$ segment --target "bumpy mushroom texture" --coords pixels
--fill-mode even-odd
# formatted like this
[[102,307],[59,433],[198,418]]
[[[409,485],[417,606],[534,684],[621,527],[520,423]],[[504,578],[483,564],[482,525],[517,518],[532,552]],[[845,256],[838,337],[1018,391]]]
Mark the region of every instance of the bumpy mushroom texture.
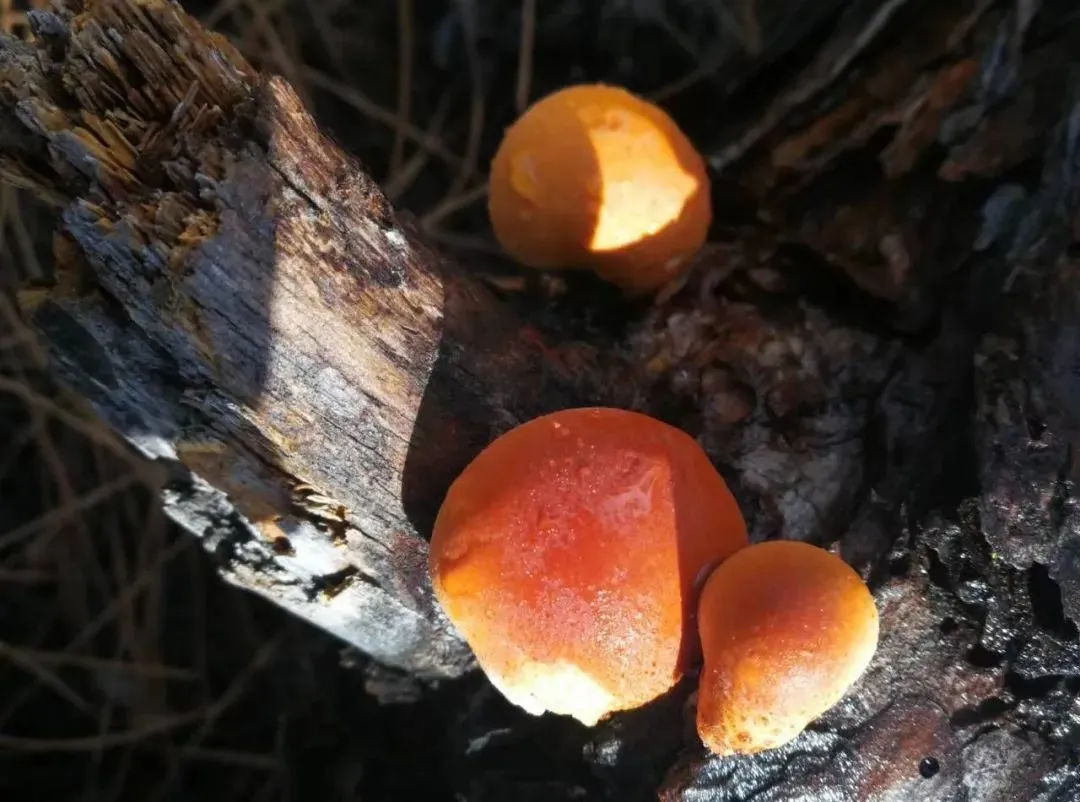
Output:
[[832,552],[798,541],[771,541],[749,547],[732,556],[709,577],[701,594],[698,620],[704,657],[697,713],[698,732],[706,746],[717,755],[750,754],[783,745],[797,736],[809,723],[835,704],[868,667],[877,645],[879,623],[873,597],[856,572]]
[[825,304],[829,299],[808,297],[794,270],[770,265],[776,260],[760,252],[752,237],[720,247],[697,267],[680,290],[657,304],[632,335],[635,358],[661,387],[691,411],[688,425],[698,425],[700,442],[713,460],[733,467],[738,474],[753,540],[780,533],[786,539],[817,540],[847,528],[865,478],[869,417],[892,372],[898,352],[897,342],[835,316]]
[[664,110],[615,86],[581,85],[560,90],[534,103],[506,132],[491,165],[488,209],[494,233],[506,251],[523,265],[540,268],[586,267],[633,294],[651,292],[669,281],[705,241],[712,216],[708,177],[703,159]]
[[470,464],[451,487],[437,518],[432,538],[430,564],[435,592],[448,616],[469,643],[490,681],[512,702],[534,714],[548,712],[569,715],[590,726],[612,712],[637,707],[669,690],[697,654],[695,596],[705,573],[748,542],[742,516],[726,484],[695,441],[684,432],[645,415],[615,409],[593,408],[562,411],[527,422],[497,439]]

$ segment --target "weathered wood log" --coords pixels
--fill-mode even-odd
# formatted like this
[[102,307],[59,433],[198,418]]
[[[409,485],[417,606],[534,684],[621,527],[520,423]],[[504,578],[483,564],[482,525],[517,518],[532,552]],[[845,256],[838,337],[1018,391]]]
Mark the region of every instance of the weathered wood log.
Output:
[[[285,81],[259,76],[226,40],[203,29],[175,4],[161,0],[95,0],[31,15],[36,45],[0,38],[0,172],[10,181],[32,188],[62,208],[56,247],[56,287],[33,308],[32,325],[51,343],[58,372],[90,402],[96,412],[152,458],[175,459],[202,481],[168,498],[172,515],[200,534],[219,533],[211,544],[232,580],[265,594],[389,664],[430,676],[454,675],[468,665],[467,651],[434,609],[427,582],[424,533],[452,476],[496,434],[545,410],[613,398],[632,381],[607,382],[607,371],[582,348],[548,349],[477,281],[436,255],[394,211],[362,168],[320,132]],[[191,497],[222,491],[260,537],[214,523],[229,506]]]

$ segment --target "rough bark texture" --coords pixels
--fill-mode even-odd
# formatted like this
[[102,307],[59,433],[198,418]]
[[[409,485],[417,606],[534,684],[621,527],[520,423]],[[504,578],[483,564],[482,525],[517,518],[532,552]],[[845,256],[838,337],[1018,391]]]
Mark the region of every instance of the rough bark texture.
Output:
[[[599,400],[649,409],[699,437],[738,493],[755,539],[780,536],[834,544],[868,579],[882,610],[882,644],[869,671],[851,693],[790,745],[752,758],[709,757],[692,733],[692,678],[655,704],[588,729],[510,709],[486,684],[469,678],[414,708],[430,736],[402,751],[398,791],[475,800],[815,800],[1070,801],[1080,798],[1080,570],[1074,456],[1078,423],[1080,82],[1070,59],[1080,45],[1080,18],[1071,2],[876,0],[847,4],[743,3],[743,29],[777,70],[757,103],[716,125],[706,140],[724,197],[759,210],[758,219],[718,233],[691,275],[630,325],[624,375],[581,344],[543,347],[487,294],[423,246],[356,166],[320,135],[282,82],[257,78],[236,54],[160,0],[98,0],[83,14],[37,15],[41,48],[0,43],[0,152],[5,172],[63,205],[59,288],[33,309],[32,321],[51,345],[57,370],[117,429],[162,463],[173,457],[210,481],[170,484],[165,507],[210,542],[222,571],[381,659],[420,676],[456,676],[469,664],[464,650],[440,621],[423,584],[423,534],[451,473],[498,430],[552,405]],[[806,11],[823,43],[779,68],[810,28],[795,21]],[[733,88],[755,85],[755,71],[724,50]],[[218,491],[226,490],[259,534],[249,532]],[[190,41],[182,52],[153,42]]]
[[286,82],[259,76],[225,40],[202,29],[177,6],[164,2],[104,1],[31,16],[38,44],[0,43],[0,171],[63,205],[56,264],[59,286],[33,311],[32,322],[52,346],[57,368],[106,421],[153,458],[177,459],[202,481],[169,498],[170,514],[198,533],[209,533],[230,507],[208,500],[220,490],[261,536],[252,540],[232,526],[211,542],[228,577],[285,604],[307,619],[392,665],[435,676],[454,676],[469,665],[467,651],[439,617],[427,582],[424,533],[451,478],[494,435],[543,411],[599,399],[605,370],[594,363],[583,371],[541,344],[483,289],[430,251],[395,214],[363,169],[320,133]]

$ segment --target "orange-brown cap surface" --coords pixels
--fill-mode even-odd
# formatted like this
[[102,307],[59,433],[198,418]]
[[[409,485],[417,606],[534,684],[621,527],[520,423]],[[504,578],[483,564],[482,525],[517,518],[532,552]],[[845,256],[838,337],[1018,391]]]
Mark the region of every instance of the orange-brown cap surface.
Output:
[[605,85],[578,85],[559,90],[536,102],[507,130],[491,165],[488,208],[495,235],[508,253],[524,265],[545,268],[587,267],[632,293],[650,292],[665,284],[704,243],[711,220],[709,181],[704,161],[676,124],[662,109],[622,89]]
[[471,646],[484,672],[509,700],[533,713],[556,712],[592,724],[612,712],[639,706],[670,689],[697,652],[694,614],[699,575],[747,543],[745,525],[732,494],[696,442],[682,431],[644,415],[615,409],[590,408],[565,410],[530,421],[505,434],[483,451],[452,485],[437,518],[431,543],[430,566],[436,595],[447,614]]
[[705,745],[716,754],[751,753],[779,746],[796,737],[804,727],[836,703],[865,670],[877,648],[878,614],[871,594],[856,572],[840,558],[826,550],[798,541],[771,541],[750,546],[731,557],[708,578],[700,598],[698,622],[704,657],[698,700],[697,729]]

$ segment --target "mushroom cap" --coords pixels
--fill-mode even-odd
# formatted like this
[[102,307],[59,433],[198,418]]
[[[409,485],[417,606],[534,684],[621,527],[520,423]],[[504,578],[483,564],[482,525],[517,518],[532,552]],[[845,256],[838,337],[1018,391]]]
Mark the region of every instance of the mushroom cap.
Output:
[[839,557],[826,550],[803,542],[780,540],[753,545],[732,556],[707,579],[699,601],[698,622],[704,659],[698,698],[697,729],[704,744],[717,755],[748,754],[782,745],[797,736],[807,725],[837,702],[868,667],[878,642],[878,616],[873,597],[857,573]]
[[496,237],[508,253],[525,266],[544,268],[586,267],[633,294],[649,292],[665,284],[705,242],[712,215],[708,174],[704,161],[673,120],[661,108],[618,87],[590,83],[561,89],[532,104],[506,132],[491,165],[488,210]]
[[705,572],[747,543],[746,528],[734,497],[695,440],[678,429],[644,415],[614,408],[569,409],[541,417],[515,428],[489,445],[453,483],[438,514],[431,543],[430,566],[435,592],[445,612],[470,645],[488,678],[510,701],[536,715],[548,711],[572,716],[590,726],[612,712],[639,706],[666,692],[698,654],[695,620],[696,594]]

